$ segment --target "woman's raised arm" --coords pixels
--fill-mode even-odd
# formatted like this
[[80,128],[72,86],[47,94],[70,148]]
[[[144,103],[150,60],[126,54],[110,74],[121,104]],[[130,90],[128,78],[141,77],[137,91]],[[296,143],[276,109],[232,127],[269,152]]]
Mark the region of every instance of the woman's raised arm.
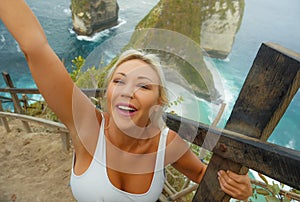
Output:
[[69,126],[72,125],[72,94],[74,85],[68,73],[60,60],[49,45],[43,30],[37,19],[31,10],[23,0],[2,0],[0,4],[0,16],[3,22],[18,43],[25,56],[34,79],[41,93],[47,102],[50,108],[56,113],[63,123]]
[[[24,0],[1,0],[0,7],[0,18],[18,43],[26,58],[32,75],[41,93],[50,107],[64,124],[68,127],[72,135],[73,143],[75,147],[82,145],[77,135],[79,135],[77,131],[83,128],[91,128],[88,121],[84,121],[91,113],[95,113],[94,107],[85,96],[81,93],[80,89],[76,88],[65,67],[49,45],[44,32],[40,24],[35,16]],[[75,124],[72,106],[74,95],[79,107],[75,111],[81,115],[80,120],[76,120],[76,127]],[[95,130],[89,133],[92,134],[97,130],[97,126]],[[88,142],[84,142],[84,144],[88,144]],[[94,140],[87,140],[92,142]]]

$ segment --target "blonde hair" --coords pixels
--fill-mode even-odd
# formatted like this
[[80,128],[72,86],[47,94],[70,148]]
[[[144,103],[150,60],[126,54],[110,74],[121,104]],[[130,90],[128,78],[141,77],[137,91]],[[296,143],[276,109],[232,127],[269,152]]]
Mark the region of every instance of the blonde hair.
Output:
[[163,107],[167,106],[169,101],[166,88],[166,83],[165,79],[160,62],[160,59],[155,54],[147,53],[146,52],[133,49],[131,49],[122,53],[114,65],[109,71],[104,85],[106,89],[108,85],[108,84],[111,80],[115,71],[116,71],[117,67],[118,67],[125,62],[130,60],[137,59],[142,61],[150,65],[157,74],[159,78],[160,83],[159,90],[159,99],[161,103],[162,107]]

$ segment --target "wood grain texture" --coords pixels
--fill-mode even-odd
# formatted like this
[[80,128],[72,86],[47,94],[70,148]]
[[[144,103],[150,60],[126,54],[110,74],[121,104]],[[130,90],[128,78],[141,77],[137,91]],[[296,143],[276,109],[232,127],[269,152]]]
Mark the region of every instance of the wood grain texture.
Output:
[[[292,99],[299,87],[300,73],[300,55],[284,48],[276,44],[269,43],[262,44],[245,81],[225,128],[229,130],[233,131],[265,141],[266,141],[271,134],[286,110]],[[234,171],[243,174],[247,172],[247,167],[242,166],[249,164],[245,162],[241,164],[222,157],[215,152],[209,164],[209,165],[206,173],[195,195],[193,201],[229,201],[230,197],[221,190],[217,178],[217,172],[221,169]],[[254,152],[241,154],[240,158],[242,158],[253,163],[259,159],[263,161],[276,163],[280,161],[280,166],[275,168],[268,164],[264,164],[263,168],[257,169],[266,173],[272,172],[272,177],[276,179],[280,178],[285,181],[288,185],[292,181],[299,180],[299,170],[295,170],[299,163],[290,167],[287,166],[285,157],[277,155],[276,152],[265,156],[266,153],[255,152],[256,148],[254,146]],[[283,176],[281,170],[291,170]],[[224,143],[223,147],[228,147],[228,143]],[[248,148],[249,145],[243,145]],[[287,180],[281,178],[290,178]],[[273,149],[270,146],[270,151]]]

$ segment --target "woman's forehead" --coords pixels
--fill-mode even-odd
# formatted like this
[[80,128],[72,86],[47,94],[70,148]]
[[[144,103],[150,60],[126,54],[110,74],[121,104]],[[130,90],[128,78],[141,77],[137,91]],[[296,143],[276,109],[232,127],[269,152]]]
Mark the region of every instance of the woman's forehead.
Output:
[[141,60],[137,59],[133,59],[124,62],[117,67],[115,73],[114,71],[114,75],[118,75],[119,74],[130,77],[145,78],[145,77],[151,79],[153,82],[158,83],[159,83],[159,77],[157,73],[151,65]]

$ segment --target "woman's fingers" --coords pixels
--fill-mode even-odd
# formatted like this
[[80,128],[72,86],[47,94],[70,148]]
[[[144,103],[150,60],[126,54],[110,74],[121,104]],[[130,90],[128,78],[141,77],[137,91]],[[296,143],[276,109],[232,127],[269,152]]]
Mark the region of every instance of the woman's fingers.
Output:
[[250,181],[250,178],[246,175],[241,175],[234,173],[230,171],[224,172],[226,171],[219,171],[218,173],[218,177],[220,184],[222,190],[226,193],[230,195],[234,198],[241,200],[247,199],[248,197],[252,195],[252,189]]

